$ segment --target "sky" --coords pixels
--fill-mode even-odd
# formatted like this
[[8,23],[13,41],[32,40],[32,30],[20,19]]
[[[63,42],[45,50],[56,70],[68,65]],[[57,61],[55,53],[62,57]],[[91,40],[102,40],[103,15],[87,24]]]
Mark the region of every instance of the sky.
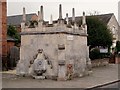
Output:
[[40,6],[43,5],[44,9],[44,20],[49,20],[52,13],[52,15],[54,20],[58,19],[59,4],[62,4],[62,14],[64,19],[66,15],[67,12],[70,18],[72,15],[72,8],[75,8],[75,15],[77,16],[81,16],[84,10],[88,16],[90,13],[94,13],[95,10],[96,12],[97,10],[98,14],[103,14],[114,13],[116,17],[117,20],[118,18],[118,4],[119,0],[7,0],[7,15],[9,16],[22,14],[22,8],[25,7],[26,9],[26,13],[36,13],[40,10]]

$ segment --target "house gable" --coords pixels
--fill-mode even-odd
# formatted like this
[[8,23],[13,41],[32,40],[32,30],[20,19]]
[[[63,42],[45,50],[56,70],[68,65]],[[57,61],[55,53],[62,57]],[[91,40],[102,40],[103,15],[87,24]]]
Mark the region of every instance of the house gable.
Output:
[[[115,33],[115,34],[117,38],[115,39],[119,40],[120,31],[119,30],[119,25],[117,20],[114,14],[113,14],[108,23],[107,24],[108,28],[114,33]],[[113,32],[113,30],[114,30],[114,31]]]

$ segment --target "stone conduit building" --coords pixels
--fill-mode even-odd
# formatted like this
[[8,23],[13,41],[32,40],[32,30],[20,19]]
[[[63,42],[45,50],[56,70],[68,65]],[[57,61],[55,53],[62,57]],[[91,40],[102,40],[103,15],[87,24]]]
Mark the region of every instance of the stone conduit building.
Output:
[[34,24],[34,28],[33,26],[32,28],[26,24],[26,19],[25,8],[23,8],[23,19],[21,25],[21,39],[20,56],[20,60],[17,67],[17,75],[29,75],[29,69],[31,60],[34,60],[34,56],[37,54],[37,50],[39,49],[43,49],[43,51],[48,58],[49,60],[52,64],[52,68],[51,70],[47,70],[47,75],[50,76],[57,77],[58,80],[67,80],[68,74],[69,73],[73,74],[72,75],[72,77],[80,77],[85,75],[88,74],[89,68],[89,66],[91,62],[89,59],[89,50],[87,44],[87,29],[85,13],[83,11],[82,24],[83,25],[79,26],[77,25],[75,21],[75,10],[73,7],[72,16],[72,22],[69,22],[68,15],[67,13],[65,21],[62,17],[62,7],[60,3],[59,10],[59,17],[57,21],[53,23],[52,19],[52,15],[51,15],[49,23],[45,23],[44,18],[43,10],[43,6],[41,6],[41,10],[38,13],[38,19],[37,23],[39,24]]

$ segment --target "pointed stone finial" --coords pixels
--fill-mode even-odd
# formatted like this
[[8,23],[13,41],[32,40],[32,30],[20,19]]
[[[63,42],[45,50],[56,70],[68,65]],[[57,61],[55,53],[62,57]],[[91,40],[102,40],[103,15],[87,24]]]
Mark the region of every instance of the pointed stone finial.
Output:
[[42,18],[44,18],[43,11],[43,6],[41,6],[40,9],[41,12],[40,13],[41,21],[45,20]]
[[40,11],[38,11],[38,23],[40,20]]
[[86,23],[86,21],[85,12],[83,12],[82,24],[83,25],[87,24]]
[[51,13],[49,24],[53,24],[52,15]]
[[83,12],[83,16],[85,16],[85,12]]
[[76,9],[72,8],[72,22],[75,22],[75,10]]
[[22,21],[25,22],[26,22],[26,16],[25,7],[23,7],[23,16]]
[[42,19],[41,18],[41,13],[42,12],[38,11],[38,27],[41,27],[43,23]]
[[60,3],[59,8],[59,19],[62,19],[62,5]]
[[68,17],[68,13],[66,13],[66,19],[67,25],[69,22]]

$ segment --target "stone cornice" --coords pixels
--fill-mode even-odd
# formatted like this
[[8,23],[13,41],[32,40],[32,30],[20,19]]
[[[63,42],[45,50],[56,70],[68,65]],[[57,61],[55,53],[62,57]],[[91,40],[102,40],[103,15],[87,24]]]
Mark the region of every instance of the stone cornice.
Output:
[[19,34],[24,35],[39,35],[52,34],[66,34],[80,36],[86,36],[87,38],[88,34],[84,33],[73,32],[65,31],[53,31],[49,32],[41,31],[36,32],[38,31],[34,32],[30,31],[28,32],[22,32]]

